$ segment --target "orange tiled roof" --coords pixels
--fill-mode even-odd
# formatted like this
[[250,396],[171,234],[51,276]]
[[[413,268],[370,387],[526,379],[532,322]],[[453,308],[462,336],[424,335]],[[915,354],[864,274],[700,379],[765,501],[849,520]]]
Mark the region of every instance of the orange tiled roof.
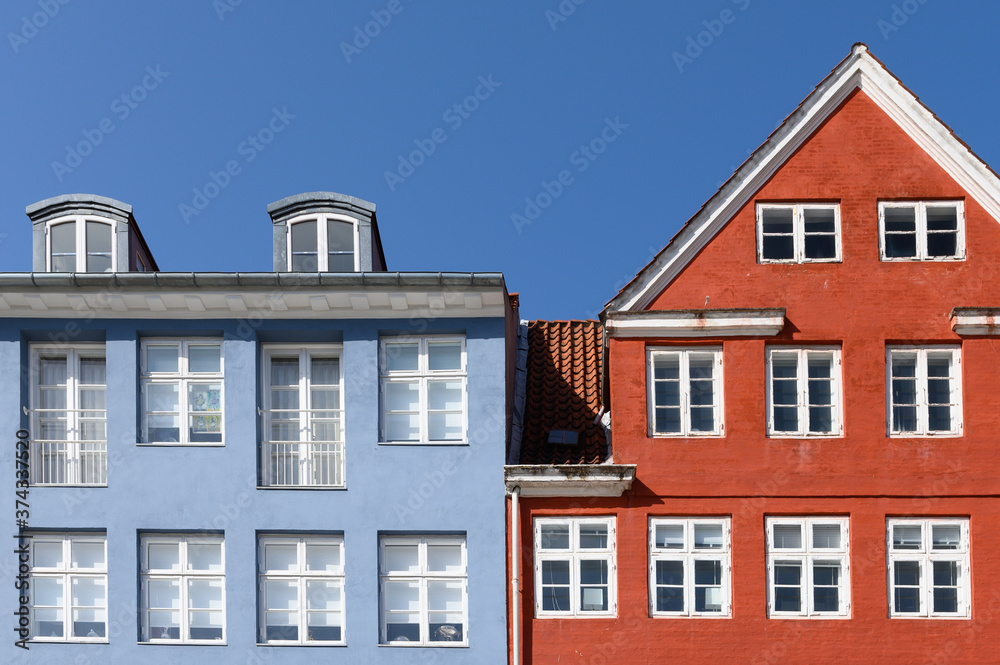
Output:
[[[603,428],[595,422],[601,408],[602,344],[603,329],[600,321],[533,321],[528,324],[528,344],[523,431],[519,464],[595,464],[604,462],[608,456],[607,442]],[[579,433],[576,445],[548,442],[551,430],[566,430]]]

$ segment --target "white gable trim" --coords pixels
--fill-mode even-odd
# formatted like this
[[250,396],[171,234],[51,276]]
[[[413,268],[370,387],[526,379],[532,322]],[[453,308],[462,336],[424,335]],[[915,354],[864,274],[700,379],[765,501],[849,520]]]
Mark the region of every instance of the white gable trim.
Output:
[[640,272],[636,279],[606,306],[605,311],[643,311],[680,273],[693,259],[855,89],[860,89],[877,105],[991,215],[1000,223],[1000,179],[880,63],[870,55],[865,44],[856,44],[851,53],[803,102],[776,132],[747,160],[730,180],[681,230],[658,256]]
[[774,336],[781,332],[785,321],[785,309],[763,310],[722,310],[650,311],[629,313],[621,312],[610,313],[605,322],[606,329],[611,337],[622,338],[676,338],[750,336]]

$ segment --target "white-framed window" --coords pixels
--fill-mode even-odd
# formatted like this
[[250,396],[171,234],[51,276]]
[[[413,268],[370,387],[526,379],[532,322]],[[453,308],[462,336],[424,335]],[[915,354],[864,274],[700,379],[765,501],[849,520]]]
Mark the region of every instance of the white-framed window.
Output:
[[30,538],[31,567],[27,594],[31,602],[31,641],[74,642],[107,642],[107,572],[106,537],[104,533],[76,534],[34,533]]
[[647,362],[648,418],[650,436],[718,436],[724,433],[723,413],[722,349],[717,347],[697,347],[693,348],[649,348]]
[[919,202],[907,201],[903,202],[879,202],[880,259],[884,261],[912,261],[917,260],[940,261],[965,260],[964,201],[931,201]]
[[841,258],[840,217],[839,204],[757,204],[757,233],[758,259],[760,263],[839,262]]
[[307,347],[269,345],[264,347],[264,441],[262,445],[263,486],[302,487],[343,487],[345,483],[344,467],[343,406],[343,378],[339,345],[314,345]]
[[33,485],[107,485],[106,396],[106,358],[104,344],[56,345],[38,344],[31,347],[31,399],[32,431],[35,437],[31,443],[31,470]]
[[960,346],[933,346],[927,347],[897,346],[887,348],[887,418],[890,436],[957,436],[962,434],[961,365]]
[[607,617],[616,615],[615,517],[555,517],[551,518],[534,518],[534,564],[536,617]]
[[842,415],[841,360],[840,349],[831,347],[798,348],[780,347],[767,347],[767,372],[768,436],[776,437],[839,436],[843,433]]
[[464,646],[468,644],[468,605],[466,540],[464,536],[414,536],[381,536],[379,542],[380,598],[381,610],[380,643],[395,646]]
[[225,558],[223,537],[209,534],[143,534],[140,539],[141,549],[141,633],[143,642],[162,643],[195,643],[216,644],[225,643]]
[[966,618],[970,616],[970,591],[971,587],[969,518],[889,518],[887,522],[888,580],[890,613],[894,617]]
[[354,272],[360,269],[358,247],[358,226],[356,221],[348,216],[331,214],[301,216],[288,222],[287,242],[288,270],[292,272]]
[[116,264],[117,252],[115,240],[115,223],[111,220],[85,216],[70,216],[50,221],[45,225],[47,270],[51,272],[114,272]]
[[730,582],[731,569],[730,548],[730,518],[690,518],[652,517],[649,521],[649,546],[650,612],[652,616],[675,617],[731,617]]
[[307,644],[345,645],[344,626],[344,544],[342,536],[306,535],[260,535],[259,540],[259,642],[278,645]]
[[382,411],[382,441],[388,443],[463,443],[467,441],[466,351],[464,336],[441,335],[437,336],[383,338],[380,344],[380,368]]
[[848,518],[825,517],[807,518],[775,517],[766,519],[767,539],[768,607],[770,617],[801,617],[824,618],[847,617],[850,613],[850,586]]
[[143,443],[156,444],[204,445],[221,445],[223,441],[223,421],[224,373],[222,340],[215,338],[199,339],[143,339],[141,345],[141,386],[143,401]]

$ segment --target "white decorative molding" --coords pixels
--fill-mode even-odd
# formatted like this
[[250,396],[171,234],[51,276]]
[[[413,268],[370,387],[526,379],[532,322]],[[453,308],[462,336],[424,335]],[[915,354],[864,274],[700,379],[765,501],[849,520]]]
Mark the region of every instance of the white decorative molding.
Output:
[[776,335],[783,329],[785,318],[785,309],[751,310],[701,310],[626,312],[611,312],[604,324],[609,336],[620,338],[679,338],[753,336],[768,337]]
[[1000,308],[955,308],[951,314],[952,329],[955,333],[962,336],[1000,336]]
[[636,465],[584,465],[509,465],[504,467],[505,483],[508,494],[517,487],[521,497],[620,497],[626,491],[630,489],[635,477]]

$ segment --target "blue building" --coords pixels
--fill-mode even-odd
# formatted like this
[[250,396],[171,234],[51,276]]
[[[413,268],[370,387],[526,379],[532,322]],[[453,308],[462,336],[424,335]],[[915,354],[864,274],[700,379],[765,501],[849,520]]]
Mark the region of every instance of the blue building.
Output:
[[501,663],[507,655],[503,475],[516,305],[499,273],[395,273],[386,270],[373,203],[334,193],[308,193],[271,204],[275,271],[266,273],[161,273],[127,203],[88,194],[48,199],[26,208],[33,227],[33,272],[0,274],[0,427],[9,439],[1,454],[8,500],[8,543],[0,559],[9,636],[0,648],[0,662],[60,664],[287,663]]

